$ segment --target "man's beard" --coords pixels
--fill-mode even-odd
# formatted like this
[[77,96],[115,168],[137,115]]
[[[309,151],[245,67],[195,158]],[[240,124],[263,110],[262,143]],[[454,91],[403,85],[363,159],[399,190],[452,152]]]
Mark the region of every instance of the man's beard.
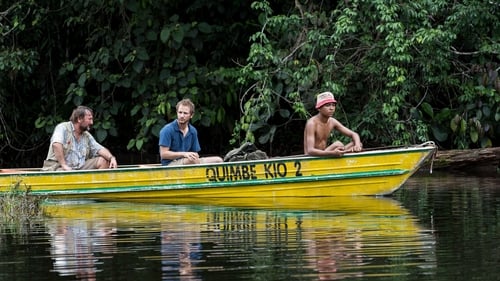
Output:
[[80,130],[81,132],[90,131],[90,126],[81,126],[80,124]]
[[185,119],[179,119],[177,120],[179,124],[184,124],[188,123],[189,119],[183,118]]

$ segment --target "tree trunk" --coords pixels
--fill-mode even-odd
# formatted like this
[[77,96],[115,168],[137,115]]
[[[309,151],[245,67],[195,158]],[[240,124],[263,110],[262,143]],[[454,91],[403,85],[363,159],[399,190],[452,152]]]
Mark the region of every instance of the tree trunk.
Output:
[[463,150],[449,150],[437,151],[433,161],[429,161],[424,165],[424,169],[442,170],[459,171],[475,173],[498,173],[500,168],[500,147],[494,147],[492,148],[471,149]]

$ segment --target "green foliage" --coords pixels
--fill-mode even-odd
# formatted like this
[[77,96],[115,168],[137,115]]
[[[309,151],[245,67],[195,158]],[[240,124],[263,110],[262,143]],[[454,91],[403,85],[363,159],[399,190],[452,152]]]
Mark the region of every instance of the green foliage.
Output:
[[[428,119],[424,119],[431,125],[434,137],[440,142],[454,148],[489,147],[498,142],[500,127],[498,122],[500,115],[496,114],[500,111],[500,79],[498,78],[500,49],[499,44],[500,35],[498,31],[500,26],[498,22],[500,7],[492,2],[485,3],[478,1],[463,1],[447,8],[449,13],[443,23],[442,29],[454,34],[455,39],[447,48],[448,52],[447,75],[442,78],[438,76],[433,80],[442,82],[434,87],[434,91],[440,94],[445,102],[439,101],[437,96],[429,101],[434,105],[434,111],[439,114],[427,115]],[[445,66],[445,61],[439,63]]]
[[[138,152],[157,152],[157,136],[162,126],[175,117],[175,105],[181,98],[190,97],[197,106],[193,122],[198,127],[216,132],[217,138],[209,135],[202,146],[222,155],[220,144],[234,145],[248,141],[282,147],[283,137],[301,139],[303,121],[315,113],[315,96],[322,91],[332,91],[339,102],[335,118],[360,134],[366,146],[395,145],[434,140],[446,148],[484,147],[498,144],[500,130],[499,126],[500,6],[493,1],[472,0],[453,2],[444,0],[404,1],[387,0],[315,1],[177,1],[130,0],[116,1],[27,0],[0,4],[0,133],[2,161],[11,161],[4,154],[22,154],[11,159],[26,159],[37,153],[44,156],[51,132],[57,123],[66,120],[76,105],[86,104],[95,110],[94,134],[99,142]],[[295,136],[288,132],[292,127]]]
[[[37,139],[47,138],[57,123],[66,120],[74,106],[84,104],[93,108],[95,113],[94,132],[98,141],[103,142],[114,136],[129,141],[128,149],[143,151],[149,146],[157,147],[156,137],[161,127],[170,119],[175,118],[175,103],[185,97],[190,97],[198,107],[193,122],[205,127],[234,123],[234,115],[227,115],[227,107],[235,105],[238,99],[234,85],[236,70],[229,57],[224,57],[229,48],[236,54],[241,47],[239,37],[244,31],[236,30],[233,17],[238,14],[240,2],[235,2],[230,5],[213,3],[172,1],[165,3],[154,1],[86,1],[46,1],[44,6],[17,4],[5,12],[6,19],[17,19],[26,14],[24,25],[37,13],[43,14],[43,22],[29,29],[19,27],[10,29],[3,41],[4,45],[37,46],[33,41],[19,42],[17,38],[30,38],[31,33],[39,33],[47,39],[33,38],[40,40],[39,53],[47,53],[47,57],[39,58],[33,53],[18,48],[0,52],[0,72],[24,71],[29,78],[25,70],[37,72],[45,81],[34,81],[33,88],[25,87],[21,96],[27,96],[36,91],[34,87],[43,87],[41,99],[36,102],[38,109],[31,117],[31,123],[39,130]],[[5,85],[19,89],[13,79],[9,81],[0,80],[6,89]],[[45,77],[41,66],[50,65],[50,72]],[[1,94],[1,98],[14,96],[14,92],[6,91]],[[227,33],[231,33],[234,41],[226,41]],[[39,63],[34,58],[44,61]],[[14,42],[7,42],[9,38]]]
[[[271,140],[276,131],[271,129],[270,120],[275,123],[283,104],[291,110],[289,116],[308,117],[305,107],[311,107],[314,95],[327,90],[333,92],[340,101],[345,114],[336,117],[359,132],[365,143],[402,145],[436,139],[443,145],[460,147],[491,146],[493,140],[499,137],[492,112],[497,112],[498,103],[493,97],[485,101],[486,96],[499,96],[498,65],[491,57],[498,57],[498,5],[469,0],[467,5],[449,3],[445,1],[379,1],[343,1],[337,4],[317,6],[313,3],[301,4],[295,1],[294,12],[286,15],[275,12],[268,1],[255,1],[252,7],[260,12],[261,29],[251,36],[252,43],[247,64],[242,69],[242,77],[239,82],[250,86],[246,92],[246,106],[236,132],[237,137],[244,131],[246,140],[253,141],[255,132],[265,136],[259,140]],[[468,67],[483,61],[495,67],[489,69],[490,84],[498,86],[486,94],[482,91],[473,92],[471,98],[476,103],[482,99],[480,108],[461,108],[462,99],[468,95],[467,81],[476,87],[475,80],[466,75],[471,71],[462,72],[456,67],[468,62],[457,56],[464,30],[464,23],[475,27],[485,33],[471,32],[467,39],[472,41],[471,48],[479,51],[462,55],[478,55]],[[466,120],[466,132],[451,130],[450,125],[456,115],[463,115],[467,111],[475,110],[475,116]],[[474,40],[475,34],[490,40]],[[432,111],[444,111],[434,116],[428,116]],[[476,15],[470,24],[470,14]],[[305,106],[293,107],[294,102]],[[443,99],[450,104],[442,104]]]

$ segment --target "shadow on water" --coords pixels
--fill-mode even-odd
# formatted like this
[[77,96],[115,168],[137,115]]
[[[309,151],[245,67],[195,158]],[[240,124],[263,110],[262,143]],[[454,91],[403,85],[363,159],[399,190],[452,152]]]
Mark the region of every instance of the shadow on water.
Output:
[[[45,235],[34,235],[29,243],[33,249],[30,255],[19,258],[25,263],[16,265],[15,274],[19,280],[27,280],[35,275],[37,280],[65,280],[69,278],[80,280],[315,280],[333,280],[351,278],[372,280],[384,276],[433,275],[436,266],[434,235],[421,227],[415,217],[397,201],[387,198],[362,197],[358,198],[327,198],[291,198],[275,201],[266,207],[264,203],[255,204],[256,208],[203,205],[174,205],[147,203],[131,203],[79,201],[52,201],[45,204],[46,211],[49,215],[44,222]],[[2,280],[14,273],[6,268],[11,252],[3,250],[0,275]],[[227,202],[233,206],[238,202]]]

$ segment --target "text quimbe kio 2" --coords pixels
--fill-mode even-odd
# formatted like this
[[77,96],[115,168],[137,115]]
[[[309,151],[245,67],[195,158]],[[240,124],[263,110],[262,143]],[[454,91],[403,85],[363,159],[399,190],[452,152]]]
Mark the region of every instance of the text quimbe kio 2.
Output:
[[[217,166],[206,168],[206,178],[211,182],[221,182],[234,181],[247,180],[270,179],[283,178],[291,176],[299,177],[302,176],[301,169],[301,161],[296,161],[292,163],[279,162],[256,164],[243,164],[239,165]],[[262,173],[258,173],[258,166],[262,166]]]

